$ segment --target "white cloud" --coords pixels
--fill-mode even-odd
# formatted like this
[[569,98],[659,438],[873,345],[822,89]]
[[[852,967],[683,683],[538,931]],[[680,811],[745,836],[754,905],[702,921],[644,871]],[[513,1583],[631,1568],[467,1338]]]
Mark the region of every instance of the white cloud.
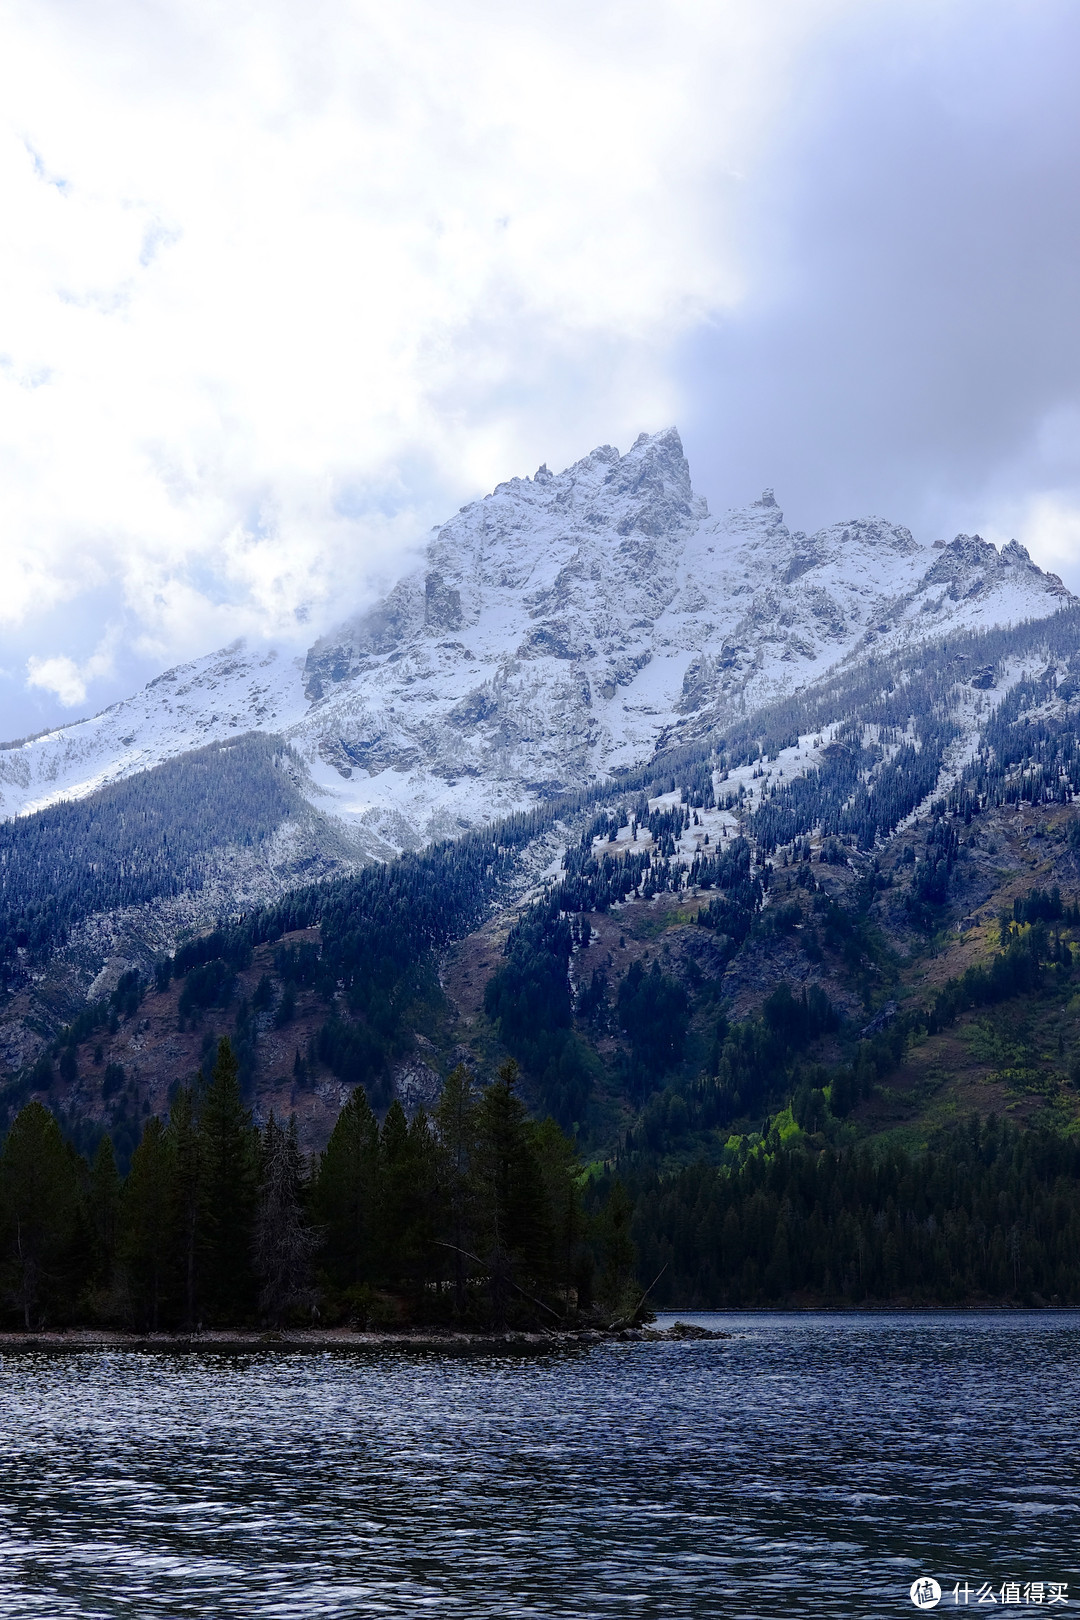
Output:
[[81,671],[72,659],[66,656],[60,656],[44,659],[33,656],[28,661],[28,685],[55,695],[63,707],[73,707],[82,703],[86,696],[86,681]]
[[[666,423],[678,408],[666,356],[673,336],[741,296],[739,256],[726,219],[744,166],[772,116],[806,33],[843,8],[832,0],[566,4],[350,0],[140,4],[30,2],[8,8],[0,67],[0,186],[6,199],[0,257],[0,511],[7,578],[0,619],[11,628],[67,602],[74,635],[84,593],[110,589],[136,643],[164,654],[207,644],[226,615],[230,632],[290,634],[303,608],[317,615],[361,594],[365,579],[457,499],[535,461],[572,459],[596,442]],[[33,666],[59,695],[93,678],[53,649]]]
[[[767,156],[755,164],[746,197],[745,299],[684,345],[679,364],[689,399],[680,416],[697,479],[728,501],[750,498],[772,484],[792,521],[805,528],[872,511],[905,522],[929,539],[965,532],[1020,534],[1034,500],[1047,496],[1080,508],[1080,308],[1076,296],[1080,138],[1074,67],[1080,47],[1080,9],[1066,0],[879,0],[822,25],[801,58],[790,106],[773,124]],[[1037,527],[1030,536],[1036,560],[1050,562]],[[1080,586],[1079,553],[1072,553],[1065,579]]]
[[[1036,317],[1050,302],[1023,267],[1074,263],[1068,240],[1040,252],[1061,210],[1071,146],[1053,123],[1058,0],[638,0],[394,0],[80,0],[8,0],[0,27],[0,533],[5,664],[33,664],[37,711],[1,724],[29,730],[46,692],[101,703],[142,671],[245,634],[302,639],[349,607],[456,504],[502,479],[680,419],[689,428],[697,471],[724,501],[774,482],[794,507],[879,508],[912,522],[925,489],[941,487],[966,510],[986,493],[1023,507],[1027,488],[990,488],[982,464],[1005,465],[1008,433],[981,404],[1009,399],[1026,432],[1051,408],[1037,389],[994,389],[999,334],[1021,354],[1048,353]],[[1023,210],[1046,191],[1053,208],[1028,228]],[[105,622],[115,635],[110,663],[94,664]],[[1049,468],[1038,489],[1073,488]],[[1032,186],[1054,158],[1054,185]]]
[[64,708],[73,708],[85,703],[89,686],[97,680],[110,674],[114,666],[115,635],[110,634],[93,654],[80,665],[66,654],[43,658],[33,655],[27,660],[27,686],[54,695]]

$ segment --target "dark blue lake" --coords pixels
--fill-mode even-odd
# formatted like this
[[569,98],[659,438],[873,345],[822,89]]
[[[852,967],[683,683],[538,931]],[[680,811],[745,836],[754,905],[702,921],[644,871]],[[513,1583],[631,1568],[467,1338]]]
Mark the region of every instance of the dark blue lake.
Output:
[[[732,1340],[610,1344],[534,1356],[381,1352],[216,1356],[99,1352],[6,1354],[0,1361],[0,1614],[6,1617],[155,1617],[536,1616],[913,1616],[909,1587],[924,1572],[945,1589],[938,1612],[967,1609],[1001,1613],[1004,1583],[1030,1588],[1011,1612],[1073,1614],[1080,1605],[1080,1313],[776,1315],[690,1316],[734,1333]],[[1048,1604],[1051,1583],[1069,1583],[1067,1605]],[[975,1602],[986,1582],[998,1601]]]

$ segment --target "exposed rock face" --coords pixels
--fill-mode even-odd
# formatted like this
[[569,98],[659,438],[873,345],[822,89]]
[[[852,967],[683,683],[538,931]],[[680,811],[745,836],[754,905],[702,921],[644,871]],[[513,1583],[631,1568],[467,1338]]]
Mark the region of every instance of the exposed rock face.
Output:
[[951,601],[960,602],[976,598],[987,599],[999,588],[1016,589],[1022,594],[1026,586],[1033,585],[1040,595],[1066,600],[1070,594],[1057,575],[1045,573],[1033,563],[1027,549],[1014,540],[1008,542],[1000,551],[979,536],[959,535],[943,549],[942,554],[925,575],[920,588],[925,591],[944,586]]
[[395,802],[417,830],[444,830],[641,761],[660,745],[808,682],[862,648],[876,655],[961,625],[1011,623],[1053,612],[1069,595],[1058,580],[1039,571],[1015,543],[1002,551],[963,535],[943,549],[920,545],[907,529],[872,517],[838,524],[810,536],[789,531],[772,490],[748,507],[715,520],[694,494],[678,434],[672,431],[640,439],[624,457],[606,445],[557,477],[542,468],[534,480],[514,479],[434,532],[423,566],[378,607],[312,647],[306,666],[307,689],[322,694],[305,720],[289,734],[329,794],[342,803],[355,781],[360,803]]
[[657,747],[810,682],[844,659],[881,654],[953,630],[1044,617],[1072,599],[1056,576],[1043,573],[1014,541],[999,551],[975,535],[924,547],[907,529],[873,517],[836,524],[810,536],[787,529],[772,490],[748,507],[714,519],[694,492],[679,437],[674,430],[640,438],[625,456],[605,445],[562,473],[511,479],[434,531],[422,562],[381,601],[314,643],[302,665],[282,655],[249,655],[241,645],[171,672],[97,718],[0,753],[0,805],[7,815],[92,788],[209,741],[253,728],[282,733],[306,761],[310,801],[356,828],[359,848],[377,854],[446,834],[647,758]]

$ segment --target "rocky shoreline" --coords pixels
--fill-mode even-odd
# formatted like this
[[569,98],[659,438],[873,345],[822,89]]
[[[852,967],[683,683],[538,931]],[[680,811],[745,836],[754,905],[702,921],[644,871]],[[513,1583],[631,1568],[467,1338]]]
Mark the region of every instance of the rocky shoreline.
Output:
[[729,1339],[733,1335],[678,1321],[668,1328],[585,1329],[547,1332],[509,1331],[501,1333],[428,1328],[403,1331],[340,1329],[304,1329],[273,1331],[210,1330],[194,1334],[144,1333],[88,1329],[0,1333],[0,1357],[6,1352],[112,1350],[178,1352],[203,1354],[274,1351],[278,1352],[401,1349],[454,1351],[519,1349],[534,1350],[596,1345],[605,1342],[676,1342],[695,1339]]

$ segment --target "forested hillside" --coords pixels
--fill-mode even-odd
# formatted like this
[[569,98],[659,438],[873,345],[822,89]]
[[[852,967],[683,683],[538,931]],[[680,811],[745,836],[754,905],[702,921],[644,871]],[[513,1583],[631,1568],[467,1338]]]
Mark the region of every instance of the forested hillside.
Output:
[[[0,985],[7,989],[47,961],[86,917],[201,890],[224,855],[266,846],[287,822],[307,828],[316,818],[295,783],[301,771],[299,759],[279,739],[255,733],[182,756],[75,802],[64,802],[35,814],[0,822]],[[319,826],[319,838],[328,858],[325,863],[307,852],[308,864],[333,866],[348,850],[329,826]],[[287,849],[278,858],[288,867]]]
[[[631,1206],[642,1275],[661,1303],[749,1302],[795,1298],[1075,1298],[1071,1143],[1080,1133],[1080,825],[1075,809],[1080,678],[1074,670],[1075,612],[1046,623],[952,639],[876,669],[865,662],[719,736],[709,729],[617,779],[386,864],[309,884],[185,938],[65,1012],[37,992],[38,1046],[0,1095],[9,1128],[35,1098],[88,1156],[108,1133],[120,1174],[133,1174],[149,1120],[171,1130],[176,1098],[228,1036],[242,1102],[262,1129],[295,1113],[299,1150],[324,1150],[340,1109],[362,1094],[378,1119],[421,1115],[464,1061],[483,1088],[510,1057],[521,1066],[520,1094],[532,1116],[571,1138],[587,1167],[579,1188],[586,1213],[604,1196]],[[172,871],[163,804],[171,779],[144,778],[146,801],[91,802],[8,826],[10,1007],[63,956],[65,931],[112,895],[136,896]],[[266,803],[244,809],[250,775],[193,758],[175,780],[209,826],[258,841],[290,812],[289,761],[269,738],[243,743],[265,778]],[[65,837],[90,875],[65,889]],[[176,858],[199,867],[194,834]]]

